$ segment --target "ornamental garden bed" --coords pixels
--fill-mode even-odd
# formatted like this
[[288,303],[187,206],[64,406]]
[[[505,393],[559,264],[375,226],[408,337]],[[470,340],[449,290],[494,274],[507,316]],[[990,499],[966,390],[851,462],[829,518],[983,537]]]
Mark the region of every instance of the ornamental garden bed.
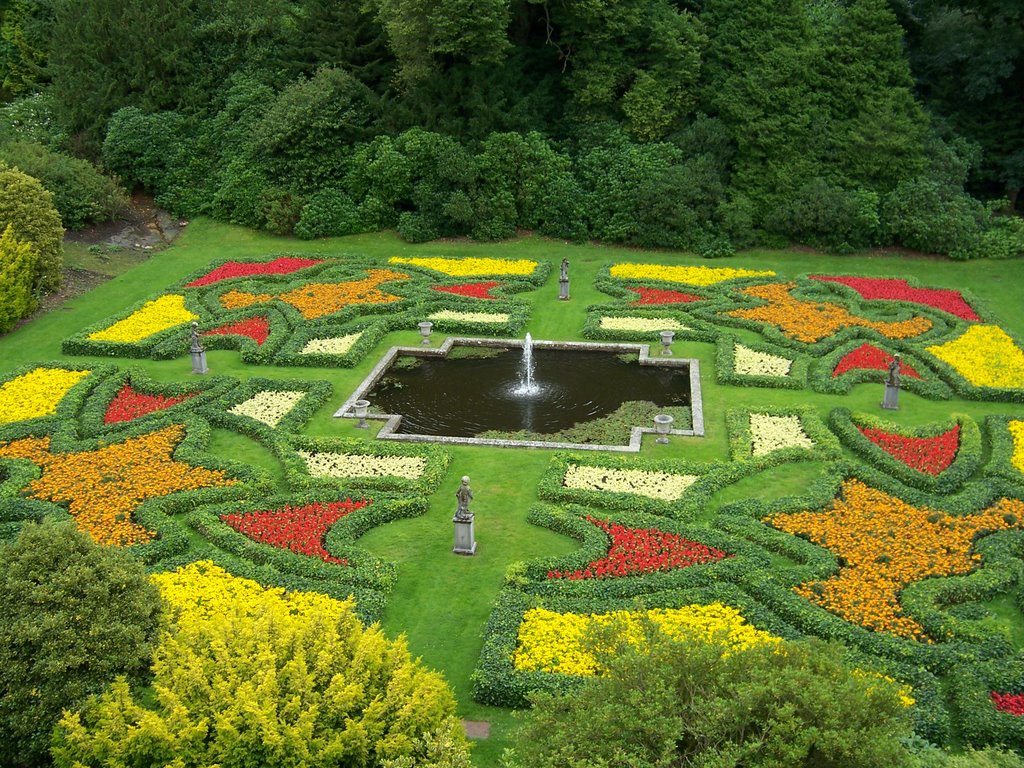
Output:
[[[522,707],[530,690],[568,691],[599,668],[581,639],[590,628],[620,621],[627,635],[643,622],[722,635],[731,644],[817,637],[841,642],[851,666],[901,683],[919,734],[935,742],[1024,746],[1024,618],[1019,607],[1024,549],[1024,314],[993,282],[961,265],[786,255],[743,256],[715,266],[685,256],[577,248],[532,239],[483,247],[444,242],[414,247],[364,237],[281,254],[279,240],[238,240],[225,230],[228,247],[170,248],[118,285],[102,286],[74,312],[0,340],[0,535],[11,538],[27,518],[66,517],[107,545],[126,547],[159,573],[204,560],[263,585],[353,598],[364,621],[378,620],[451,678],[466,718],[491,721],[495,756],[511,722],[501,707]],[[633,455],[379,441],[350,419],[333,419],[387,349],[421,346],[417,323],[431,321],[436,351],[449,334],[471,334],[495,343],[526,333],[570,343],[588,339],[660,349],[659,331],[674,330],[672,359],[693,358],[701,370],[703,437],[674,434],[666,447],[644,433]],[[453,496],[463,474],[472,477],[479,549],[472,559],[451,555]],[[901,356],[900,410],[881,411],[882,381],[896,354]],[[187,350],[193,321],[209,354],[212,376],[189,376]],[[572,263],[572,300],[559,302],[553,268],[565,255]],[[1024,280],[1024,266],[1005,267]]]

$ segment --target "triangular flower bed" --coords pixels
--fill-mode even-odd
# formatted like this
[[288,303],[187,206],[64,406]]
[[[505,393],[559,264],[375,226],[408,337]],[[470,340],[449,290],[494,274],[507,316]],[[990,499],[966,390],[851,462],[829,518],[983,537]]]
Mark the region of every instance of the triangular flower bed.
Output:
[[267,316],[254,316],[243,320],[225,324],[214,329],[206,331],[201,335],[207,336],[214,335],[236,335],[245,336],[252,339],[260,346],[266,341],[270,331],[270,323]]
[[484,282],[477,282],[443,286],[437,285],[431,286],[432,290],[471,298],[487,300],[496,300],[497,297],[490,294],[490,291],[499,286],[501,282],[495,281],[486,281]]
[[950,430],[938,435],[929,437],[904,436],[875,428],[870,428],[858,425],[858,429],[866,438],[899,461],[920,472],[936,476],[948,469],[956,456],[959,446],[960,424],[956,423]]
[[611,545],[605,558],[591,562],[586,568],[573,571],[551,570],[547,575],[549,579],[563,578],[572,580],[610,578],[684,568],[697,564],[713,562],[730,556],[725,552],[685,538],[680,535],[653,528],[632,528],[587,516],[587,520],[600,528],[611,538]]
[[[852,370],[872,370],[887,371],[890,363],[894,358],[891,354],[869,343],[865,343],[841,357],[833,370],[832,377],[835,378]],[[901,361],[900,370],[901,375],[919,379],[923,378],[916,370],[905,361]]]
[[658,305],[680,303],[688,303],[703,300],[704,297],[690,293],[638,286],[628,288],[638,295],[638,299],[630,304],[635,306],[646,305]]
[[153,395],[136,391],[127,381],[107,406],[104,416],[104,424],[110,424],[134,420],[155,412],[162,411],[196,396],[198,392],[191,393],[180,396],[167,396],[160,394]]
[[346,499],[345,501],[325,503],[317,502],[294,507],[288,504],[281,508],[223,515],[220,519],[237,531],[258,542],[304,555],[318,558],[326,562],[344,565],[347,561],[331,556],[324,547],[323,540],[330,527],[352,512],[367,506],[371,501]]
[[203,276],[186,284],[185,287],[190,288],[206,286],[227,279],[265,275],[286,275],[308,267],[323,263],[323,260],[292,257],[281,257],[269,262],[253,263],[230,261],[225,263]]

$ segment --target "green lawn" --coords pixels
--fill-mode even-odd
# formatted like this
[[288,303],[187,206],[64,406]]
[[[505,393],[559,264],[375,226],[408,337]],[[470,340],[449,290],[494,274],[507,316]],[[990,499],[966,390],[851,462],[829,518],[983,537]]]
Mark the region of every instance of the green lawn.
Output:
[[[200,219],[191,224],[172,247],[136,265],[106,283],[0,339],[0,373],[29,362],[71,359],[61,354],[61,340],[213,261],[278,253],[315,254],[487,256],[570,262],[572,300],[558,302],[557,267],[540,289],[519,296],[532,306],[528,329],[536,339],[579,340],[588,305],[611,300],[592,287],[597,272],[612,261],[680,263],[776,270],[783,278],[816,271],[874,276],[914,277],[927,286],[969,289],[982,298],[1007,332],[1024,339],[1024,309],[1019,301],[1024,283],[1024,261],[961,263],[930,258],[872,254],[836,257],[803,251],[747,252],[725,262],[707,262],[682,254],[590,245],[581,246],[533,237],[491,244],[456,241],[409,245],[390,232],[311,242],[277,238]],[[475,763],[492,767],[509,740],[513,719],[510,712],[478,705],[471,698],[470,676],[481,646],[483,629],[506,568],[511,562],[573,551],[576,542],[526,523],[526,510],[536,499],[536,486],[551,457],[545,450],[455,447],[447,477],[431,497],[427,516],[393,523],[371,531],[360,541],[370,551],[398,565],[398,578],[382,623],[389,636],[405,634],[412,652],[445,674],[455,690],[464,718],[491,721],[491,739],[477,744]],[[732,406],[812,405],[823,418],[836,406],[876,413],[881,395],[881,385],[859,385],[848,396],[718,385],[713,376],[714,345],[676,342],[675,354],[700,359],[707,435],[702,438],[675,438],[670,446],[656,446],[647,438],[642,455],[700,461],[728,460],[724,410]],[[310,435],[366,436],[349,421],[330,417],[390,345],[418,343],[416,327],[387,335],[376,351],[351,370],[245,366],[234,351],[209,352],[210,372],[241,377],[314,378],[331,382],[335,395],[314,416],[303,431]],[[706,511],[707,520],[721,504],[747,497],[772,498],[788,495],[811,481],[821,470],[817,463],[787,464],[718,491]],[[940,420],[955,410],[979,418],[992,414],[1020,413],[1020,406],[962,401],[932,402],[903,391],[900,410],[885,417],[910,426]],[[463,474],[472,476],[479,548],[476,558],[451,555],[454,494]],[[247,437],[215,429],[210,451],[267,469],[283,489],[283,470],[268,450]],[[116,361],[123,366],[137,366],[159,381],[188,380],[190,364],[185,355],[173,361]],[[1019,623],[1019,613],[1009,601],[993,604],[999,616]],[[1017,627],[1014,639],[1019,643],[1024,629]]]

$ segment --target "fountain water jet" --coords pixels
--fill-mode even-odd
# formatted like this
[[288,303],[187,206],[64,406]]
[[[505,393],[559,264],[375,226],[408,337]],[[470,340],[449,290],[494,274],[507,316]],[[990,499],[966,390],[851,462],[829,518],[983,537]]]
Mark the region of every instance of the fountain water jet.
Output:
[[521,396],[528,396],[537,394],[541,388],[534,382],[535,364],[533,358],[533,342],[531,334],[527,333],[525,337],[520,376],[520,384],[518,388],[512,391],[514,395]]

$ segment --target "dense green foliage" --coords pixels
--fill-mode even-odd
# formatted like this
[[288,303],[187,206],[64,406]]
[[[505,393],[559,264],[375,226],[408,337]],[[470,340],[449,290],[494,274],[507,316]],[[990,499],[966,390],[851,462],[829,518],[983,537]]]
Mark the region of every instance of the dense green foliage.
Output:
[[53,193],[53,202],[59,213],[64,227],[68,229],[79,229],[91,223],[112,220],[126,202],[124,193],[113,180],[99,173],[93,165],[86,161],[53,151],[40,144],[30,142],[18,141],[0,146],[0,161],[39,180],[47,190]]
[[258,597],[235,593],[231,604],[204,616],[204,608],[172,619],[173,629],[164,634],[154,653],[154,684],[159,694],[153,707],[137,700],[123,678],[78,713],[65,715],[55,735],[53,754],[57,766],[154,765],[220,765],[224,768],[254,768],[287,765],[377,765],[395,768],[469,768],[468,748],[455,712],[455,700],[442,677],[411,658],[403,640],[389,641],[376,626],[365,630],[350,604],[330,607],[326,598],[306,598],[307,603],[290,605],[277,594],[261,592]]
[[148,671],[152,641],[156,633],[160,603],[156,588],[149,582],[142,563],[122,550],[100,546],[71,523],[46,522],[26,525],[16,541],[0,549],[0,719],[5,737],[0,742],[0,764],[7,766],[36,766],[46,759],[51,733],[64,708],[82,703],[88,695],[100,693],[118,674],[138,682]]
[[18,241],[13,234],[12,226],[8,225],[0,239],[0,334],[9,331],[17,321],[26,316],[35,308],[35,299],[32,293],[32,279],[38,255],[34,248],[28,243]]
[[495,241],[523,228],[558,237],[693,249],[706,256],[728,255],[738,248],[792,241],[841,251],[891,244],[964,258],[1017,256],[1024,251],[1024,236],[964,191],[1015,201],[1024,171],[1019,75],[1022,45],[1020,12],[994,0],[952,5],[940,0],[851,0],[841,3],[642,0],[602,3],[388,0],[339,4],[318,0],[261,0],[257,3],[30,0],[10,0],[3,11],[0,74],[12,97],[43,89],[66,136],[64,146],[102,157],[111,170],[155,193],[160,203],[183,215],[207,214],[229,222],[310,238],[395,228],[414,243],[452,234]]
[[9,168],[0,162],[0,227],[10,227],[13,235],[19,241],[30,244],[37,252],[38,258],[33,276],[32,288],[35,294],[49,293],[60,287],[63,276],[63,228],[59,214],[53,203],[53,195],[36,179],[14,168]]
[[[911,758],[900,742],[912,732],[894,686],[868,674],[854,674],[838,660],[835,648],[789,644],[782,649],[771,645],[730,653],[720,645],[694,639],[684,644],[664,638],[654,631],[648,639],[650,654],[628,650],[607,660],[608,675],[588,682],[572,697],[534,694],[534,707],[526,716],[511,765],[541,768],[632,765],[658,767],[693,765],[717,766],[811,766],[911,766]],[[606,648],[609,637],[594,640]]]

